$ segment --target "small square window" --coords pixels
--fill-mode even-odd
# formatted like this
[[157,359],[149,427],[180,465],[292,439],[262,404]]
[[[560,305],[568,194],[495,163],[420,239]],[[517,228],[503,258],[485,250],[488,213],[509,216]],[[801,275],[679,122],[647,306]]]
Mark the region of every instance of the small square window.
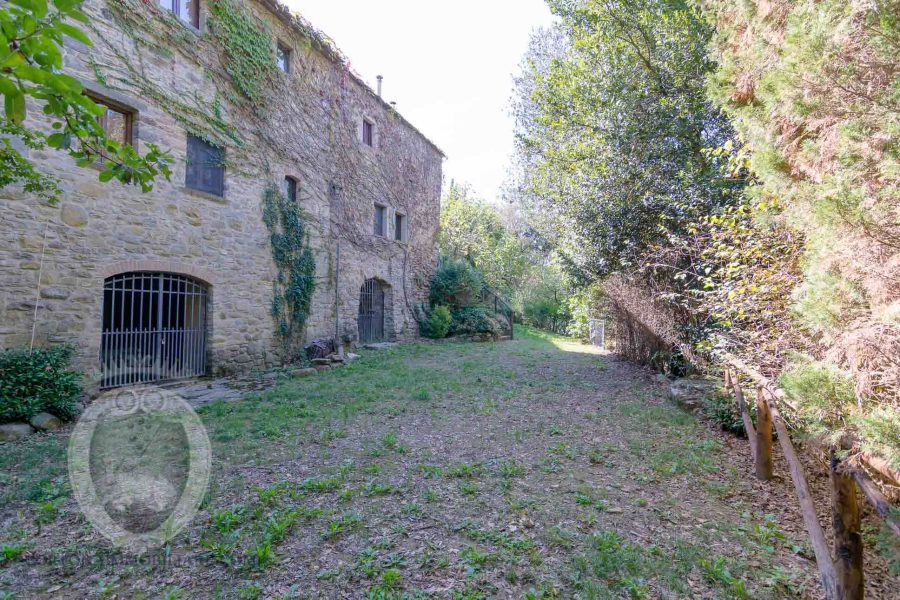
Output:
[[290,73],[291,49],[278,42],[276,50],[276,62],[279,69],[285,73]]
[[223,148],[213,145],[198,137],[189,134],[187,148],[186,187],[224,197],[225,157],[225,152]]
[[290,176],[286,176],[284,180],[284,192],[287,199],[293,202],[297,202],[298,183],[296,179]]
[[362,125],[362,142],[366,145],[372,147],[374,146],[374,123],[368,120],[369,119],[364,119]]
[[385,229],[386,221],[385,223],[386,207],[381,205],[376,204],[374,208],[374,235],[384,237],[386,234]]
[[190,25],[195,28],[199,29],[199,6],[200,0],[159,0],[159,3],[162,8],[171,12],[175,15],[182,21]]
[[407,238],[406,223],[406,216],[400,213],[395,213],[395,219],[394,240],[401,242],[405,242]]

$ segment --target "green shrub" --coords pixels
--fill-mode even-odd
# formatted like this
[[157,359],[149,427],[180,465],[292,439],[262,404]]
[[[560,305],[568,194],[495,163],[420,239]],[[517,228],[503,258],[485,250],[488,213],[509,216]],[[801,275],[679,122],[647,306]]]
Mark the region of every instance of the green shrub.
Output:
[[[720,425],[723,430],[742,436],[746,436],[746,432],[744,426],[741,414],[735,399],[725,394],[717,393],[709,396],[705,399],[704,408],[705,414],[712,420]],[[753,419],[755,411],[755,405],[751,402],[748,407],[751,413],[751,419]]]
[[900,412],[890,406],[879,406],[867,414],[853,417],[852,422],[857,428],[862,438],[861,443],[862,449],[884,457],[894,469],[900,469]]
[[423,326],[423,334],[427,337],[434,339],[440,339],[446,337],[451,327],[452,316],[450,310],[445,306],[435,306],[430,312]]
[[76,401],[82,393],[81,374],[71,370],[69,366],[75,347],[64,345],[38,349],[11,349],[0,352],[0,422],[27,420],[41,412],[48,412],[62,419],[72,419],[76,413]]
[[459,335],[481,333],[497,333],[500,329],[499,324],[494,316],[492,316],[486,308],[482,306],[473,306],[457,310],[452,313],[452,321],[449,332],[453,335]]
[[442,257],[437,270],[432,280],[429,298],[430,306],[447,306],[453,309],[458,309],[473,306],[479,301],[483,282],[481,274],[471,265],[465,261]]
[[841,428],[850,414],[856,407],[855,385],[852,379],[833,366],[815,361],[803,355],[794,355],[788,369],[779,377],[779,382],[784,391],[797,403],[803,418],[812,433],[819,434]]

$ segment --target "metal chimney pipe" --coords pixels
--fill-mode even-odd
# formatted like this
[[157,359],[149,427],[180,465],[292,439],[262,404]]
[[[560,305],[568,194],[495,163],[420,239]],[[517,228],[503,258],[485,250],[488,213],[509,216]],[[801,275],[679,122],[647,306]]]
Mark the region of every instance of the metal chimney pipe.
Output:
[[378,74],[377,79],[377,94],[380,98],[382,96],[382,92],[383,76]]

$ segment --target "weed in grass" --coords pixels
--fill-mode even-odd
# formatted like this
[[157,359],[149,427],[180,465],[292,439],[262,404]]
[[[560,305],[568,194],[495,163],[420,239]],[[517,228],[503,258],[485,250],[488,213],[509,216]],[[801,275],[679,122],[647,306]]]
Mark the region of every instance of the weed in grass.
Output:
[[575,494],[575,500],[577,504],[585,506],[591,506],[594,502],[593,498],[587,493],[582,491],[577,491]]
[[180,600],[185,597],[185,591],[178,587],[172,587],[165,590],[163,598],[166,600]]
[[363,473],[367,475],[378,475],[381,473],[382,469],[381,465],[378,463],[371,463],[363,468]]
[[470,464],[464,463],[460,463],[450,467],[445,470],[445,474],[447,477],[471,479],[480,476],[482,469],[481,463],[474,463]]
[[385,484],[381,484],[375,481],[370,481],[365,486],[366,495],[370,497],[374,497],[388,495],[393,493],[397,490],[393,486]]
[[398,439],[396,433],[390,432],[383,437],[381,441],[384,448],[390,450],[395,450],[398,445]]
[[426,502],[431,503],[435,503],[439,501],[439,494],[433,487],[429,487],[424,490],[423,494],[423,498]]
[[25,551],[25,545],[18,543],[14,543],[12,544],[3,544],[0,548],[0,565],[13,561],[20,557]]
[[428,401],[431,397],[429,390],[423,387],[413,392],[412,397],[413,400],[424,402],[424,401]]
[[472,497],[476,496],[478,493],[478,487],[476,483],[468,480],[460,481],[458,488],[461,494]]
[[381,550],[389,550],[395,548],[396,544],[394,540],[389,537],[380,537],[374,541],[374,547]]
[[525,467],[520,463],[514,460],[503,460],[499,466],[500,476],[507,479],[523,477],[525,474]]
[[487,565],[496,559],[496,555],[486,552],[481,552],[474,546],[469,546],[460,552],[460,557],[466,566],[466,571],[469,576],[473,576],[483,569]]
[[402,505],[401,508],[401,513],[406,516],[410,518],[416,519],[421,518],[422,514],[422,506],[415,502],[410,502]]
[[424,464],[421,464],[416,467],[422,474],[424,479],[433,479],[441,477],[443,474],[443,469],[437,466]]
[[551,546],[567,550],[574,548],[575,537],[576,537],[574,533],[558,525],[557,525],[547,529],[546,536],[547,543]]
[[251,556],[252,562],[251,569],[258,571],[264,570],[275,562],[275,553],[273,547],[273,540],[265,539],[256,545],[252,550]]
[[214,527],[222,534],[226,534],[231,532],[240,525],[244,518],[246,509],[241,505],[236,505],[230,508],[217,510],[212,515],[211,519]]
[[494,414],[497,410],[498,406],[497,402],[493,399],[487,399],[479,406],[478,413],[483,416],[490,416]]
[[360,516],[355,513],[349,512],[343,514],[338,518],[331,521],[326,525],[326,529],[321,533],[321,537],[325,540],[329,540],[334,539],[346,533],[356,530],[362,526],[362,520]]
[[340,480],[336,478],[321,479],[307,478],[300,483],[298,487],[301,491],[309,493],[326,493],[338,489],[341,484]]
[[705,578],[711,583],[717,584],[725,588],[737,597],[742,599],[749,598],[744,582],[733,575],[728,566],[728,559],[723,556],[718,556],[711,560],[702,558],[698,561]]
[[343,429],[335,429],[330,427],[326,427],[321,430],[319,434],[319,443],[326,445],[337,439],[346,438],[348,435],[347,431]]
[[438,549],[432,542],[426,541],[425,549],[418,564],[419,569],[426,573],[432,574],[447,569],[450,565],[450,560],[444,555],[439,555]]
[[249,584],[238,589],[237,594],[238,600],[258,600],[262,595],[262,587],[258,584]]

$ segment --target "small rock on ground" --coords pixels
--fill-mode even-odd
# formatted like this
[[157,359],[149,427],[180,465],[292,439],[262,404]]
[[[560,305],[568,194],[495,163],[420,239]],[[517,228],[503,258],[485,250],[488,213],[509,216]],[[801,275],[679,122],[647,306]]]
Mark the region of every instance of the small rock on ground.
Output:
[[8,442],[20,440],[32,434],[35,430],[28,423],[9,423],[7,424],[0,424],[0,442]]
[[29,422],[32,427],[41,431],[53,430],[62,426],[62,421],[52,414],[45,412],[41,412],[31,418]]

